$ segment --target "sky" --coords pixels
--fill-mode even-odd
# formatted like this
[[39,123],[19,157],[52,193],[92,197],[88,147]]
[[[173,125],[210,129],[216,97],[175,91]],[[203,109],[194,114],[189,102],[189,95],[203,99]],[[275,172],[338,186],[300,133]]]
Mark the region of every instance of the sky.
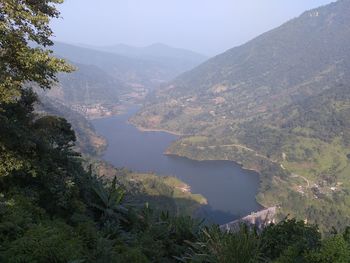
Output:
[[162,43],[175,47],[189,49],[210,56],[220,53],[230,48],[238,46],[263,33],[276,27],[310,9],[333,2],[335,0],[65,0],[65,3],[60,6],[61,18],[52,22],[52,27],[55,34],[55,40],[75,44],[83,44],[95,46],[107,46],[121,43],[136,46],[145,46],[155,43]]

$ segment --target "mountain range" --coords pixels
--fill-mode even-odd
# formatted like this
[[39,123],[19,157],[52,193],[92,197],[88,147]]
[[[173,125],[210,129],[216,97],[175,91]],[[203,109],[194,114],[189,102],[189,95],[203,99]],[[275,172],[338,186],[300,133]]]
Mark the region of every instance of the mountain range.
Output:
[[44,94],[54,99],[87,115],[91,112],[98,112],[97,115],[115,112],[116,105],[121,104],[121,101],[131,101],[136,102],[143,98],[148,92],[156,87],[161,83],[169,81],[176,76],[197,65],[204,61],[205,57],[193,52],[181,49],[174,48],[160,44],[156,44],[146,48],[135,48],[124,46],[114,46],[110,48],[89,48],[56,42],[52,48],[55,55],[63,58],[70,62],[76,69],[72,74],[59,74],[59,82],[57,87]]
[[153,85],[170,80],[180,74],[198,65],[206,59],[206,57],[190,51],[173,48],[160,44],[156,44],[146,48],[134,48],[126,46],[117,46],[102,48],[88,48],[56,42],[53,48],[54,53],[73,62],[86,65],[93,65],[98,67],[115,78],[127,84]]
[[114,53],[118,55],[160,63],[166,65],[175,69],[180,73],[191,69],[203,62],[208,58],[203,55],[189,50],[178,48],[174,48],[164,44],[160,43],[156,43],[151,45],[143,47],[137,47],[124,44],[120,44],[109,46],[98,47],[94,46],[85,46],[92,49],[99,50],[107,52]]

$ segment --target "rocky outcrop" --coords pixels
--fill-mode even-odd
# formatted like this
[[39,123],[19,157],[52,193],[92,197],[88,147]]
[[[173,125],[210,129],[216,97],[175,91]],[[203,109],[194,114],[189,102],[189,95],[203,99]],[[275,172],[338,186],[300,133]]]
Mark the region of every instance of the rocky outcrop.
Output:
[[245,217],[220,226],[220,229],[223,231],[230,232],[234,232],[238,230],[242,224],[248,225],[250,227],[255,227],[258,229],[262,229],[268,225],[275,222],[275,218],[277,210],[277,207],[272,207],[265,209],[255,213],[253,213]]

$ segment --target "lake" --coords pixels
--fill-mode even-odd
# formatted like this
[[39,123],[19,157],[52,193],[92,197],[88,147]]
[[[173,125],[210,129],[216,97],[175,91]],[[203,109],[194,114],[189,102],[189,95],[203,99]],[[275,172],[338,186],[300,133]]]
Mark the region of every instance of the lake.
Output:
[[128,122],[129,117],[136,113],[138,109],[136,106],[129,109],[128,112],[122,115],[97,119],[92,122],[97,132],[108,140],[108,147],[103,156],[103,159],[116,167],[124,167],[137,172],[153,172],[160,175],[176,177],[191,186],[191,192],[202,194],[208,201],[209,205],[203,209],[201,216],[205,217],[209,220],[220,224],[225,223],[259,210],[262,208],[255,200],[259,185],[258,173],[242,169],[240,165],[230,161],[197,161],[180,157],[164,155],[165,150],[173,141],[177,139],[177,136],[164,132],[142,132]]

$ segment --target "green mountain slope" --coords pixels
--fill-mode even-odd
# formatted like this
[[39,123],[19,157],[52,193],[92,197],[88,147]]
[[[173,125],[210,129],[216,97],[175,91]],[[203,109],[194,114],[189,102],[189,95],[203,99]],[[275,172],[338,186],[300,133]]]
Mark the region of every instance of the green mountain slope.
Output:
[[[91,65],[78,64],[74,63],[74,65],[77,69],[73,74],[61,74],[59,77],[60,81],[58,85],[58,90],[54,88],[53,93],[56,92],[58,98],[67,103],[77,103],[90,104],[102,102],[107,103],[117,103],[120,95],[130,92],[131,88],[111,76],[97,66]],[[58,94],[61,93],[61,96]]]
[[306,96],[316,94],[337,84],[347,83],[349,79],[350,33],[350,26],[347,22],[350,14],[350,2],[346,0],[310,11],[276,29],[264,34],[242,46],[230,50],[218,56],[211,59],[197,68],[182,75],[158,92],[155,98],[145,110],[145,114],[150,115],[160,109],[162,110],[162,118],[154,125],[161,126],[171,126],[173,120],[185,122],[185,126],[172,128],[189,134],[193,130],[202,130],[198,126],[199,121],[211,124],[215,122],[220,124],[220,119],[224,118],[233,121],[254,116],[258,114],[265,114],[278,109],[282,106],[300,99]]
[[350,26],[348,19],[350,12],[350,1],[342,0],[332,4],[306,12],[299,17],[241,46],[230,50],[210,60],[193,70],[181,76],[152,96],[144,108],[133,120],[135,124],[148,128],[159,128],[174,131],[188,135],[170,147],[169,152],[197,159],[226,159],[236,161],[261,173],[261,185],[258,199],[264,206],[281,205],[281,215],[291,214],[320,224],[323,229],[333,224],[339,226],[350,223],[350,186],[348,177],[350,170],[348,157],[349,149],[349,118]]

